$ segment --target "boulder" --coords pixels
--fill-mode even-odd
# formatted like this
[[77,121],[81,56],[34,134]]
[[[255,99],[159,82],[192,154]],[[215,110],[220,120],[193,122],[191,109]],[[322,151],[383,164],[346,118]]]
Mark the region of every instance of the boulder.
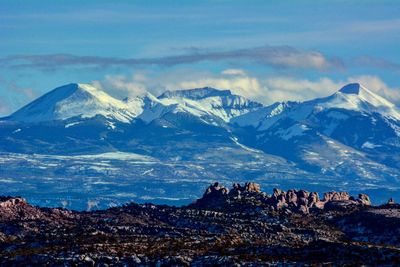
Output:
[[26,204],[26,200],[22,198],[18,197],[2,197],[0,200],[0,207],[11,207],[13,206]]
[[359,202],[363,205],[371,205],[371,202],[369,196],[365,194],[359,194],[358,196],[358,200],[357,201]]
[[283,193],[285,192],[280,189],[274,188],[273,191],[273,197],[277,197],[277,196],[282,194]]
[[305,205],[299,205],[297,208],[297,212],[303,214],[309,214],[309,208]]
[[203,208],[220,206],[223,202],[225,202],[228,197],[229,190],[217,182],[208,187],[203,195],[203,197],[199,199],[194,203],[192,205],[196,207],[201,207]]
[[308,198],[309,194],[310,193],[304,190],[299,190],[297,193],[297,197],[300,198]]
[[297,197],[297,193],[296,195],[297,191],[295,190],[291,190],[293,189],[289,190],[288,190],[286,194],[286,199],[287,203],[292,205],[297,206],[297,202],[298,198]]
[[316,206],[316,204],[320,201],[319,196],[317,192],[312,192],[309,194],[308,201],[308,207],[312,207]]
[[330,192],[324,193],[324,197],[323,201],[325,202],[329,201],[344,200],[350,200],[350,196],[348,192],[338,192],[332,191],[334,192]]
[[245,191],[248,192],[260,193],[261,192],[260,185],[256,183],[251,182],[247,182],[246,184],[245,182]]

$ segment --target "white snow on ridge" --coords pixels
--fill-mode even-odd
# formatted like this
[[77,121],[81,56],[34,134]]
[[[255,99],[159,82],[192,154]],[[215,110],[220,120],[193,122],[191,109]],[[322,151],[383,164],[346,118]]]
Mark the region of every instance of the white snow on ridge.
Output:
[[[116,99],[99,89],[87,84],[70,84],[56,88],[12,114],[8,119],[23,122],[37,122],[57,120],[64,120],[75,117],[86,118],[91,118],[97,115],[101,115],[108,119],[120,121],[127,124],[135,118],[139,118],[146,122],[156,119],[169,112],[176,113],[181,112],[191,114],[198,117],[211,116],[219,118],[227,122],[232,118],[256,109],[262,106],[258,103],[237,95],[233,95],[229,90],[219,90],[211,88],[203,88],[177,91],[164,93],[158,98],[148,93],[143,96],[121,100]],[[75,124],[66,124],[66,128],[73,126]]]
[[235,144],[244,149],[248,151],[258,153],[263,153],[260,150],[254,149],[246,146],[238,142],[237,138],[235,137],[231,138],[230,138]]
[[[27,160],[31,162],[35,162],[37,160],[49,159],[66,160],[112,160],[131,161],[154,162],[159,162],[156,158],[149,156],[128,152],[114,151],[116,152],[109,152],[94,154],[69,155],[32,154],[8,153],[6,153],[7,157],[0,157],[0,163],[4,163],[13,158],[19,159],[23,159]],[[101,164],[98,161],[97,164]]]
[[[310,114],[333,108],[357,111],[367,113],[379,113],[390,119],[400,120],[400,112],[394,104],[367,89],[360,84],[356,83],[347,85],[333,95],[300,103],[296,102],[284,102],[265,107],[261,104],[233,94],[228,90],[219,90],[209,87],[175,91],[168,91],[157,98],[149,93],[143,96],[122,100],[116,99],[99,89],[87,84],[69,84],[55,89],[39,98],[12,114],[8,119],[25,122],[36,122],[68,119],[73,117],[90,118],[100,114],[111,121],[116,120],[127,124],[137,117],[148,123],[168,113],[187,113],[200,118],[206,117],[211,118],[216,118],[242,126],[252,126],[261,131],[266,130],[277,121],[282,118],[287,118],[297,121],[301,121],[307,118]],[[204,123],[217,124],[217,120],[204,119]],[[66,129],[74,124],[67,124]]]
[[[326,97],[303,102],[288,102],[278,103],[252,111],[240,116],[235,117],[231,121],[240,126],[251,126],[260,131],[264,131],[268,129],[280,119],[288,119],[300,122],[308,118],[313,113],[318,113],[330,109],[337,109],[350,110],[369,114],[378,113],[387,118],[391,119],[400,120],[400,112],[394,104],[367,89],[358,83],[354,83],[345,86],[333,95]],[[326,115],[337,121],[343,120],[348,117],[343,113],[331,111]]]
[[345,86],[340,89],[339,92],[343,94],[350,95],[358,95],[360,99],[361,99],[377,107],[381,106],[385,106],[390,108],[394,108],[395,106],[394,104],[380,96],[372,92],[359,83],[353,83]]
[[74,126],[77,125],[78,125],[82,122],[71,122],[73,123],[69,123],[64,126],[65,128],[69,128]]
[[74,117],[90,118],[98,115],[102,115],[107,118],[115,119],[122,122],[129,122],[134,115],[131,113],[124,102],[114,98],[102,91],[90,85],[84,84],[69,84],[55,89],[32,102],[14,113],[8,118],[12,120],[27,122],[35,122],[57,120],[63,120]]
[[279,115],[284,112],[292,106],[295,105],[295,102],[278,102],[269,106],[260,108],[252,112],[249,112],[243,115],[232,118],[231,122],[240,126],[252,126],[256,128],[262,125],[264,129],[267,128],[265,124],[268,119],[270,124],[275,122]]
[[309,129],[306,125],[301,124],[301,125],[296,124],[284,130],[277,131],[276,134],[280,135],[281,138],[287,141],[296,136],[299,136],[304,135],[304,132]]
[[60,156],[63,157],[72,157],[75,159],[99,159],[118,160],[132,160],[153,161],[157,161],[157,160],[149,156],[142,155],[134,153],[130,153],[122,152],[116,151],[118,152],[109,152],[97,154],[80,155],[74,156]]
[[317,106],[325,108],[339,108],[358,111],[368,113],[379,113],[385,116],[400,120],[400,112],[393,103],[374,93],[369,90],[360,84],[356,83],[352,83],[345,86],[332,96],[325,98],[319,99]]
[[173,91],[167,91],[158,98],[164,105],[176,105],[176,111],[187,112],[199,117],[207,115],[214,116],[219,118],[228,123],[233,118],[262,107],[262,105],[258,103],[237,95],[231,94],[230,90],[219,90],[207,87],[205,88],[200,88],[187,90]]

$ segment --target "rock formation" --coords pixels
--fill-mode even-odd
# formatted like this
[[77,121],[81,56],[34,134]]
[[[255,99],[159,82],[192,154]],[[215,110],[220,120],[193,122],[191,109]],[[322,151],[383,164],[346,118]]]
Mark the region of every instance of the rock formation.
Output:
[[358,198],[351,197],[347,192],[330,192],[324,193],[324,197],[321,201],[318,192],[309,192],[305,190],[298,190],[292,189],[285,191],[275,188],[270,196],[262,192],[259,184],[249,182],[242,185],[234,182],[232,189],[229,190],[225,187],[217,183],[209,186],[202,198],[191,205],[192,207],[225,209],[229,205],[231,207],[236,204],[242,204],[245,202],[253,201],[254,203],[276,211],[288,210],[291,212],[306,214],[313,210],[323,210],[325,206],[329,209],[335,209],[350,205],[370,205],[371,203],[367,194],[359,194]]
[[85,212],[70,211],[58,208],[40,208],[31,205],[21,198],[0,197],[0,266],[212,266],[325,265],[352,266],[371,265],[398,266],[400,262],[400,205],[388,204],[381,206],[371,206],[368,196],[360,194],[357,199],[344,192],[334,192],[326,193],[321,201],[318,193],[292,189],[287,191],[276,189],[269,195],[261,191],[259,185],[253,183],[235,184],[230,191],[219,183],[215,183],[207,188],[203,196],[191,205],[181,207],[159,206],[151,204],[129,204],[104,210]]

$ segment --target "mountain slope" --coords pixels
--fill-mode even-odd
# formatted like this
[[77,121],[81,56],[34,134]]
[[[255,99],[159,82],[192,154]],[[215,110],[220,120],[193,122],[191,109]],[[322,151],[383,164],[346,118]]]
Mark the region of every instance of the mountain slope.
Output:
[[[327,151],[332,149],[327,140],[344,145],[362,153],[365,162],[374,160],[391,168],[400,168],[397,160],[400,149],[400,113],[394,104],[375,94],[359,84],[349,84],[330,96],[300,103],[296,102],[277,103],[268,107],[234,118],[231,122],[240,127],[250,127],[255,132],[253,136],[247,137],[246,144],[260,148],[269,153],[291,158],[291,160],[305,162],[307,151],[313,151],[310,147],[324,146]],[[330,157],[333,167],[338,159]],[[341,155],[338,151],[332,150],[333,155]],[[312,165],[318,165],[315,161]],[[309,148],[304,150],[305,146]]]
[[272,121],[275,121],[285,117],[289,117],[297,121],[303,120],[312,114],[315,114],[326,110],[333,109],[352,111],[368,114],[378,113],[389,119],[400,120],[400,112],[393,103],[368,90],[363,86],[357,83],[346,85],[333,95],[326,97],[303,102],[288,102],[276,103],[270,106],[266,107],[264,111],[258,110],[233,119],[232,122],[242,126],[252,126],[264,131],[270,126]]
[[167,105],[176,105],[181,111],[185,111],[200,117],[212,116],[221,119],[226,122],[235,117],[255,110],[263,106],[261,104],[238,95],[232,94],[230,90],[219,90],[212,88],[206,87],[204,88],[200,88],[185,90],[171,91],[167,91],[157,98]]
[[39,98],[12,114],[8,118],[8,120],[26,122],[37,122],[69,119],[73,117],[90,118],[98,115],[124,122],[128,122],[136,115],[128,110],[125,103],[110,96],[104,92],[88,84],[69,84],[55,89]]

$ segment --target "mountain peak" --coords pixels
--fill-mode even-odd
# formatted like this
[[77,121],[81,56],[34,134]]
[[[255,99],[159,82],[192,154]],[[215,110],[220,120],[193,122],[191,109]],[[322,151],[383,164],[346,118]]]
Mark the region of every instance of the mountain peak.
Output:
[[102,91],[101,90],[89,84],[79,83],[70,83],[56,88],[49,92],[48,94],[58,95],[59,97],[63,97],[63,96],[75,93],[77,91],[88,92],[86,93],[95,94]]
[[187,98],[195,100],[211,97],[218,96],[227,96],[232,95],[231,91],[229,90],[223,90],[217,89],[210,87],[204,87],[202,88],[187,89],[172,91],[166,91],[161,95],[158,97],[159,99],[166,98],[173,98],[180,97]]
[[365,90],[365,86],[364,88],[360,83],[351,83],[342,87],[339,91],[340,92],[346,94],[359,94],[361,90]]
[[126,110],[126,104],[119,100],[114,98],[103,91],[93,86],[88,84],[71,83],[66,85],[56,88],[23,107],[11,115],[8,119],[12,120],[30,122],[34,122],[58,120],[63,120],[77,116],[87,118],[93,117],[97,115],[102,115],[108,118],[116,119],[127,123],[132,115]]
[[254,110],[263,106],[260,103],[246,99],[246,98],[238,95],[232,94],[230,90],[221,90],[210,87],[202,87],[204,88],[199,88],[171,91],[167,91],[158,97],[159,100],[166,105],[176,105],[176,110],[188,112],[197,116],[210,116],[217,117],[227,122],[232,118]]
[[360,102],[365,103],[376,108],[377,107],[382,107],[386,109],[390,109],[395,108],[395,104],[391,103],[390,101],[371,91],[359,83],[350,83],[341,88],[336,95],[342,99],[342,98],[347,102],[354,104]]

